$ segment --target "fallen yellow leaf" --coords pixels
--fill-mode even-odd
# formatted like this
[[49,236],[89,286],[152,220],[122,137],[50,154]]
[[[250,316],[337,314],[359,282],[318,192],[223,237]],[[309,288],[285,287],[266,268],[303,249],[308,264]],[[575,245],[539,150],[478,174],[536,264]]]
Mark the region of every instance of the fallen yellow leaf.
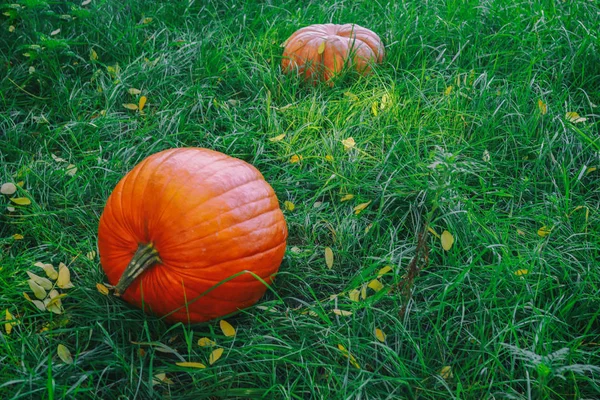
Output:
[[516,271],[513,273],[517,276],[523,276],[528,274],[529,273],[528,269],[520,269]]
[[393,268],[392,267],[388,265],[389,266],[385,266],[378,271],[378,278],[380,278],[385,274],[391,271],[392,271]]
[[441,368],[440,373],[441,377],[445,380],[451,379],[453,376],[451,366],[445,366]]
[[287,211],[293,211],[295,208],[295,204],[290,201],[284,201],[284,206]]
[[72,364],[73,360],[70,352],[68,348],[62,344],[59,344],[57,348],[57,353],[59,357],[64,363],[68,364]]
[[13,234],[12,237],[14,240],[20,240],[24,239],[24,236],[21,234]]
[[451,94],[453,90],[453,86],[451,85],[449,86],[445,89],[444,95],[445,94],[447,96]]
[[209,364],[211,365],[215,363],[222,355],[224,351],[224,349],[222,348],[218,348],[214,350],[213,350],[210,355],[209,358]]
[[9,335],[10,335],[14,326],[18,323],[17,322],[14,317],[7,308],[5,311],[5,330],[8,336]]
[[183,367],[200,369],[204,369],[207,367],[203,364],[198,362],[177,362],[176,365]]
[[353,148],[355,147],[355,139],[354,141],[353,137],[350,137],[341,141],[343,145],[345,150],[348,151]]
[[130,88],[129,90],[128,88],[128,93],[132,95],[137,95],[141,94],[141,90],[136,88]]
[[332,309],[333,313],[340,316],[348,316],[352,315],[352,312],[344,310],[338,309]]
[[541,115],[545,115],[547,112],[547,107],[546,103],[544,103],[540,98],[538,101],[538,108],[541,114]]
[[293,164],[296,163],[300,162],[303,158],[302,155],[292,155],[290,158],[289,162]]
[[548,236],[551,232],[552,228],[549,228],[545,225],[538,229],[537,233],[541,238]]
[[372,201],[367,201],[369,202],[362,203],[354,207],[354,211],[355,215],[357,215],[361,213],[371,202]]
[[216,344],[216,342],[206,337],[203,337],[198,340],[198,345],[201,347],[215,346]]
[[57,286],[60,288],[64,289],[68,289],[73,287],[75,286],[71,283],[70,276],[70,272],[68,268],[64,263],[60,263],[59,266],[58,276],[57,281]]
[[141,96],[139,100],[139,104],[138,107],[139,111],[142,111],[145,106],[145,105],[147,101],[147,97],[145,96]]
[[351,301],[358,302],[360,299],[360,290],[358,289],[353,289],[348,295],[348,296]]
[[449,251],[452,247],[454,242],[454,238],[452,234],[446,230],[444,230],[441,236],[441,240],[442,246],[444,250]]
[[104,295],[108,295],[110,291],[109,290],[105,285],[101,283],[97,283],[96,285],[97,291]]
[[285,133],[284,133],[277,136],[270,138],[269,137],[269,141],[274,142],[278,142],[284,139],[286,135]]
[[43,269],[48,277],[49,278],[55,281],[58,277],[58,273],[54,268],[52,264],[45,264],[41,262],[37,262],[33,265]]
[[127,104],[123,104],[123,107],[129,110],[134,111],[138,110],[138,105],[131,103],[125,103]]
[[351,200],[355,197],[354,196],[353,194],[347,194],[343,196],[340,200],[340,202],[343,202]]
[[225,336],[230,337],[235,336],[236,332],[235,328],[229,323],[225,320],[221,320],[219,323],[222,331]]
[[339,344],[338,343],[338,348],[342,353],[344,356],[348,358],[350,363],[355,367],[359,369],[360,369],[360,366],[357,361],[355,357],[351,354],[349,352],[343,345]]
[[334,255],[332,249],[329,247],[325,247],[324,251],[326,264],[328,268],[329,269],[331,269],[333,267],[334,259]]
[[28,198],[22,197],[18,197],[20,198],[10,198],[10,201],[18,205],[25,206],[29,205],[31,204],[31,200]]
[[377,328],[375,330],[375,335],[378,341],[379,340],[381,342],[385,342],[386,338],[386,335],[381,329]]
[[384,286],[379,280],[375,279],[368,283],[368,287],[372,289],[377,292],[381,290]]

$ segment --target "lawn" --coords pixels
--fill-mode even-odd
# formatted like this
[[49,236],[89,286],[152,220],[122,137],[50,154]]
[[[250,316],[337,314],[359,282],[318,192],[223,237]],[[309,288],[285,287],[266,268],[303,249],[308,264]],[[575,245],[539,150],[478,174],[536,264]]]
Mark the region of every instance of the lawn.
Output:
[[[81,1],[16,0],[0,7],[0,184],[13,183],[17,192],[0,196],[0,399],[116,398],[126,399],[248,399],[591,399],[600,397],[600,4],[595,1],[522,0],[340,1],[255,0]],[[258,168],[277,193],[289,230],[286,254],[273,286],[256,305],[226,319],[237,333],[225,335],[218,320],[196,325],[173,324],[149,315],[102,291],[107,281],[97,255],[97,224],[111,190],[124,175],[146,157],[164,149],[193,146],[209,148],[246,161]],[[387,56],[371,75],[344,74],[332,85],[311,85],[281,71],[282,43],[296,30],[311,23],[357,23],[381,35]],[[68,269],[73,288],[60,287],[62,305],[41,311],[34,302],[27,271],[46,277],[38,262]],[[143,95],[147,100],[142,112],[135,109]],[[180,362],[203,363],[207,368],[195,368]]]

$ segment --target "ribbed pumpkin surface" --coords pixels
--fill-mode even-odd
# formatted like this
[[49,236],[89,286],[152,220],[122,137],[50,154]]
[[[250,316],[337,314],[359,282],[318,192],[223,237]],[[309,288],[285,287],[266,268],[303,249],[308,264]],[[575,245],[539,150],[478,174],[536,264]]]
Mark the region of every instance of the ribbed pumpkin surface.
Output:
[[266,287],[251,274],[243,274],[223,284],[196,300],[198,296],[235,274],[245,270],[251,271],[270,283],[278,269],[285,251],[287,234],[287,228],[275,193],[257,169],[245,162],[214,151],[198,148],[181,148],[159,152],[142,161],[119,182],[110,196],[99,222],[98,243],[101,263],[110,283],[115,286],[136,252],[141,245],[151,245],[158,253],[161,262],[142,273],[122,294],[123,299],[145,310],[173,321],[196,322],[210,320],[252,305],[264,294]]
[[282,68],[285,73],[296,70],[310,80],[320,80],[327,81],[338,73],[350,62],[355,69],[361,73],[365,74],[370,72],[370,63],[380,63],[384,56],[384,47],[378,35],[372,31],[355,24],[316,24],[299,29],[286,40],[283,55]]

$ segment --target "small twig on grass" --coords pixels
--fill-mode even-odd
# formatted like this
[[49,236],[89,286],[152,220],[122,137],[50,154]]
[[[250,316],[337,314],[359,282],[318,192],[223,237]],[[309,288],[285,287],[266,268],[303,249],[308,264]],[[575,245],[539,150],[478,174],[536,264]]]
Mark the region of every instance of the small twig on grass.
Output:
[[423,229],[423,231],[418,234],[418,239],[414,257],[411,260],[407,268],[407,272],[403,278],[398,284],[398,288],[400,291],[403,298],[403,304],[399,312],[400,317],[403,317],[410,301],[412,297],[414,280],[418,275],[420,271],[428,265],[429,261],[429,249],[427,245],[428,232],[428,225],[426,224]]

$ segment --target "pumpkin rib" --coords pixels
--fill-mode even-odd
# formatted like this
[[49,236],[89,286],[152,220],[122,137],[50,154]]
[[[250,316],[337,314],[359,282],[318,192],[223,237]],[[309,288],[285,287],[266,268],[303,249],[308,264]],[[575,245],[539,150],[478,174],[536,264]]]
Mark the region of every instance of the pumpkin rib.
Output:
[[[271,212],[279,210],[278,208],[271,208],[256,215],[250,219],[247,219],[226,227],[223,229],[209,234],[201,237],[195,238],[193,241],[201,240],[214,235],[221,233],[226,230],[230,229],[238,225],[267,214]],[[183,234],[195,229],[205,224],[230,213],[234,213],[236,210],[234,209],[216,216],[207,220],[204,220],[200,223],[192,226],[183,231],[179,231],[178,234]],[[245,206],[259,202],[267,199],[271,199],[274,197],[271,193],[269,196],[244,204]],[[161,248],[165,250],[173,250],[173,247],[169,247],[167,243],[161,241]]]
[[[213,268],[221,266],[224,264],[231,262],[235,260],[243,260],[254,257],[263,255],[266,253],[277,250],[281,245],[285,246],[284,242],[271,247],[243,257],[236,259],[230,259],[217,263],[219,264],[213,264],[209,267],[205,267],[201,270],[206,271]],[[164,262],[161,264],[157,264],[156,268],[161,265],[165,265],[172,268],[177,268],[172,262],[168,263]],[[259,276],[261,275],[255,272]]]
[[[248,181],[243,184],[238,186],[234,186],[217,195],[210,198],[206,199],[199,203],[195,205],[189,207],[188,212],[192,212],[199,207],[210,201],[212,201],[230,192],[248,184],[256,182],[262,180],[259,178],[255,178],[254,180]],[[175,193],[170,200],[171,201],[175,198],[178,193]],[[161,225],[159,224],[163,221],[159,220],[158,220],[157,224]],[[167,209],[169,208],[165,206],[166,210]],[[161,217],[162,219],[162,214]]]
[[[168,211],[172,201],[176,198],[179,193],[178,191],[175,191],[171,197],[162,207],[163,207],[158,216],[150,219],[147,223],[151,223],[155,219],[158,226],[161,224],[164,213]],[[227,161],[227,157],[223,157],[215,160],[205,165],[199,170],[194,172],[198,173],[203,170],[207,167],[211,166],[221,161]],[[161,196],[166,191],[168,186],[176,177],[175,175],[172,175],[168,181],[162,185],[162,191]],[[209,178],[221,172],[220,170],[216,170],[214,173],[203,178],[205,179]],[[162,166],[163,163],[161,163],[156,166],[155,171],[159,170]],[[160,198],[158,195],[156,198]],[[192,155],[193,158],[193,152]]]
[[[173,151],[171,155],[166,157],[159,162],[157,162],[155,167],[146,180],[146,182],[150,181],[155,178],[156,174],[167,161],[176,155],[181,154],[183,149],[178,149],[177,151]],[[156,198],[161,198],[168,186],[176,177],[173,173],[168,179],[162,186],[161,194],[156,194],[151,196],[146,194],[147,189],[150,185],[146,184],[143,194],[141,199]],[[152,220],[146,220],[144,232],[145,237],[144,238],[147,242],[149,236],[148,232],[150,229],[149,225],[153,221]],[[188,160],[194,157],[194,152],[188,151],[191,156],[186,159]],[[136,182],[134,180],[133,184],[134,186]]]

